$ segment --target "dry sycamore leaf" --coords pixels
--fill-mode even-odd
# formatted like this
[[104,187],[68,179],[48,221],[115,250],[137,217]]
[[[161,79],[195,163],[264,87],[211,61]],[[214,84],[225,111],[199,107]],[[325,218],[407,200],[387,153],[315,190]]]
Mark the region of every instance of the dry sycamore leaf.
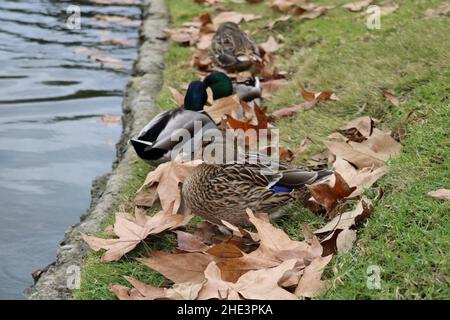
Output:
[[259,134],[261,129],[268,129],[268,120],[266,115],[259,107],[255,102],[253,109],[255,116],[256,116],[257,124],[255,125],[250,122],[242,121],[238,120],[227,114],[226,113],[227,121],[229,127],[235,130],[242,129],[244,133],[251,129],[255,130],[257,142],[259,139]]
[[295,295],[280,287],[278,283],[285,273],[293,269],[296,263],[296,258],[282,262],[279,266],[273,268],[250,271],[241,276],[234,286],[236,291],[238,291],[245,299],[264,300],[296,300],[297,298]]
[[287,234],[283,230],[275,228],[271,223],[260,218],[255,217],[251,210],[247,209],[247,213],[250,221],[257,229],[260,240],[260,245],[258,249],[250,253],[249,256],[254,257],[266,257],[267,259],[283,261],[294,258],[310,260],[322,254],[322,248],[315,237],[311,242],[306,241],[300,242],[291,240]]
[[357,205],[355,209],[341,214],[335,217],[324,226],[313,233],[317,234],[327,233],[336,229],[348,229],[356,224],[360,223],[366,219],[373,211],[373,206],[371,202],[367,198],[363,198]]
[[393,0],[387,0],[386,4],[380,7],[381,9],[381,15],[386,15],[392,13],[393,13],[398,10],[399,6],[399,5],[393,2]]
[[374,126],[377,121],[377,120],[372,118],[368,116],[363,116],[365,117],[360,117],[353,120],[349,122],[344,126],[340,129],[342,130],[349,131],[353,129],[357,130],[362,137],[367,138],[372,134]]
[[268,40],[266,42],[259,44],[259,47],[263,49],[265,53],[272,53],[276,51],[280,48],[280,45],[278,44],[273,36],[270,36]]
[[336,243],[337,251],[340,253],[348,251],[353,245],[353,244],[356,240],[357,235],[355,230],[347,229],[343,229],[338,235],[336,239]]
[[243,256],[244,254],[238,247],[231,243],[227,242],[222,242],[208,249],[207,252],[210,255],[220,258],[239,258]]
[[96,62],[105,63],[111,66],[112,68],[117,69],[125,69],[125,65],[123,61],[119,59],[110,57],[104,57],[91,55],[90,57],[93,62]]
[[204,277],[206,281],[203,287],[198,296],[198,300],[207,300],[211,299],[228,300],[241,300],[241,299],[238,293],[234,288],[234,284],[230,282],[223,280],[220,269],[217,266],[215,262],[210,262],[206,269],[204,273]]
[[372,0],[363,0],[361,1],[354,1],[350,3],[343,5],[343,7],[353,12],[357,12],[361,11],[368,6],[374,1]]
[[430,8],[426,10],[425,15],[428,17],[446,16],[450,15],[450,2],[445,2],[447,3],[442,3],[438,8],[434,9]]
[[401,145],[391,137],[391,133],[382,131],[374,127],[372,135],[367,138],[368,139],[359,143],[351,141],[347,142],[337,141],[326,141],[324,142],[333,154],[344,159],[353,164],[358,168],[362,168],[369,167],[378,168],[383,166],[385,161],[393,157],[397,157],[400,152]]
[[98,122],[105,124],[107,126],[115,126],[120,124],[121,122],[121,117],[119,116],[109,115],[105,114],[98,118],[97,121]]
[[271,2],[271,7],[281,12],[287,12],[293,9],[294,5],[295,5],[293,1],[281,0],[275,0]]
[[306,11],[306,13],[301,13],[300,18],[301,19],[315,19],[324,14],[328,11],[328,9],[324,7],[317,7],[310,11]]
[[280,22],[289,20],[292,17],[289,15],[286,15],[282,16],[276,19],[269,23],[268,27],[269,29],[273,29],[277,22]]
[[160,299],[183,300],[193,300],[197,298],[198,294],[202,287],[203,283],[186,283],[176,284],[171,288],[160,288],[145,284],[131,277],[125,276],[125,278],[134,288],[130,289],[126,287],[116,284],[112,286],[111,291],[113,291],[120,300],[151,300]]
[[169,214],[162,211],[153,216],[147,216],[140,211],[136,211],[136,218],[130,218],[127,214],[119,213],[116,214],[116,220],[113,227],[114,234],[120,238],[116,239],[104,239],[91,236],[81,233],[82,237],[88,244],[92,250],[97,251],[104,248],[106,251],[102,256],[101,261],[104,262],[118,261],[123,255],[132,250],[142,241],[150,235],[160,233],[167,230],[176,228],[187,223],[185,215]]
[[288,81],[285,79],[276,79],[267,81],[261,83],[262,93],[262,97],[263,99],[267,99],[271,97],[273,93],[277,92],[279,90],[287,85],[288,85]]
[[175,103],[180,107],[183,106],[184,102],[184,96],[176,89],[172,87],[168,86],[168,88],[172,95]]
[[445,200],[450,200],[450,190],[448,189],[439,189],[434,191],[428,192],[428,195],[436,199]]
[[295,295],[299,297],[307,297],[311,298],[319,296],[326,292],[329,288],[330,285],[328,281],[321,280],[322,273],[327,264],[331,261],[333,255],[329,255],[325,257],[319,257],[315,259],[306,267],[300,280],[298,286],[295,291]]
[[336,172],[334,175],[335,177],[335,182],[332,188],[328,183],[324,183],[309,185],[307,187],[314,199],[327,210],[327,213],[330,218],[333,218],[335,214],[335,209],[339,201],[348,197],[357,188],[354,186],[350,187],[340,174]]
[[197,48],[201,50],[207,50],[211,47],[212,39],[214,35],[213,33],[208,33],[210,34],[205,34],[201,35],[198,42],[197,43]]
[[153,171],[148,174],[144,183],[137,193],[137,197],[140,203],[135,200],[136,205],[148,204],[145,200],[146,197],[155,198],[155,194],[157,195],[160,201],[162,209],[170,213],[177,214],[181,201],[181,186],[187,176],[190,175],[194,168],[202,162],[201,160],[185,161],[181,160],[179,157],[172,161],[161,164]]
[[189,252],[206,252],[209,248],[209,246],[208,246],[201,241],[194,235],[193,234],[181,231],[174,231],[177,235],[177,248],[182,251]]
[[351,198],[359,195],[366,189],[370,187],[379,179],[387,173],[388,173],[388,167],[383,166],[376,168],[370,167],[366,167],[358,170],[352,165],[347,161],[340,157],[336,157],[336,160],[333,165],[336,170],[343,178],[346,181],[351,185],[357,188],[347,197]]
[[390,92],[386,90],[382,90],[383,94],[388,101],[391,102],[394,106],[398,107],[400,104],[398,97],[393,94]]
[[140,25],[141,24],[140,20],[134,20],[124,16],[118,16],[104,15],[98,14],[94,16],[94,19],[99,23],[103,25],[108,24],[119,24],[125,26],[135,27]]
[[193,282],[198,283],[204,281],[204,271],[209,263],[214,260],[212,256],[201,253],[186,253],[172,254],[159,251],[154,251],[151,258],[138,259],[140,262],[157,271],[169,279],[176,283]]
[[235,95],[230,96],[215,100],[211,106],[205,106],[204,111],[213,119],[215,123],[219,123],[224,116],[233,114],[233,112],[239,112],[241,108],[241,105],[239,101],[239,96]]
[[227,12],[222,12],[212,19],[213,25],[215,30],[217,30],[222,23],[227,22],[233,22],[237,24],[238,24],[243,20],[247,22],[259,19],[263,18],[262,17],[258,15],[252,14],[244,14],[237,12],[233,11],[229,11]]
[[260,240],[258,234],[247,230],[240,227],[235,226],[232,224],[224,220],[221,220],[222,224],[233,232],[233,235],[237,237],[247,237],[251,239],[256,242],[259,242]]
[[213,62],[207,50],[195,50],[192,56],[190,64],[194,67],[197,68],[202,71],[209,71],[211,66]]
[[326,91],[320,92],[314,93],[316,92],[307,91],[303,88],[301,88],[301,93],[303,97],[306,101],[311,101],[316,100],[317,102],[328,101],[337,101],[339,100],[335,93],[331,91]]
[[271,116],[275,118],[276,119],[280,118],[293,116],[296,113],[300,111],[309,109],[313,107],[317,102],[315,100],[311,101],[307,101],[300,104],[285,108],[283,108],[272,113]]

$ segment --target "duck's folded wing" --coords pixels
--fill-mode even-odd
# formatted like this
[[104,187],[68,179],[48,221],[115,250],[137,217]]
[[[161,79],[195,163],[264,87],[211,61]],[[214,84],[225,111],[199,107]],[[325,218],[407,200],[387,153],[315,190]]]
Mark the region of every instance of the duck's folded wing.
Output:
[[[180,143],[184,143],[188,141],[198,133],[201,139],[203,132],[210,128],[217,128],[215,124],[209,116],[202,112],[198,112],[187,110],[182,110],[174,116],[167,124],[154,143],[153,147],[161,149],[171,150]],[[201,129],[201,132],[196,132]]]

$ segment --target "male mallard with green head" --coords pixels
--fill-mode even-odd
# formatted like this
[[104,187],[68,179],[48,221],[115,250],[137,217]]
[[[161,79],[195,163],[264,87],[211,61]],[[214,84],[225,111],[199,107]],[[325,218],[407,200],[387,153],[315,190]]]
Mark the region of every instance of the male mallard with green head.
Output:
[[333,170],[322,170],[314,172],[292,167],[280,162],[279,170],[273,170],[260,162],[254,163],[208,164],[204,163],[195,168],[192,174],[184,181],[182,191],[184,207],[193,213],[200,216],[213,223],[221,225],[221,220],[225,220],[237,226],[245,227],[250,225],[246,211],[247,207],[256,212],[268,213],[271,219],[275,219],[283,213],[285,207],[293,203],[296,199],[303,198],[308,194],[306,186],[321,180],[332,174]]
[[207,114],[203,112],[203,108],[207,100],[207,96],[205,84],[201,81],[192,81],[189,85],[184,101],[184,105],[180,108],[173,109],[159,114],[148,123],[140,132],[136,138],[130,140],[138,156],[154,165],[172,160],[172,153],[180,141],[172,140],[172,134],[177,132],[177,130],[184,129],[188,130],[192,138],[195,134],[194,129],[194,121],[200,121],[204,130],[217,128],[214,122]]
[[219,67],[231,72],[238,71],[242,71],[250,68],[255,61],[261,60],[259,49],[254,40],[248,35],[240,29],[238,25],[232,22],[225,22],[220,25],[213,38],[211,47],[213,62]]

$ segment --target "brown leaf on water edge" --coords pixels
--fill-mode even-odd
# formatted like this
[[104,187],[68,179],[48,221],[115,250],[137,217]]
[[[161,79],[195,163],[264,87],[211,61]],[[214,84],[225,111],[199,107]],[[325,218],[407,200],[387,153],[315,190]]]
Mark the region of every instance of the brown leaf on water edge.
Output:
[[148,174],[144,183],[138,191],[136,197],[139,201],[139,203],[135,200],[135,205],[143,205],[147,204],[146,199],[148,197],[153,200],[157,197],[160,201],[162,210],[175,214],[177,213],[181,203],[181,186],[185,179],[193,170],[197,166],[201,163],[201,160],[183,161],[179,156],[177,159],[161,164],[154,170]]
[[128,214],[120,213],[116,213],[116,220],[113,227],[114,234],[120,238],[114,239],[103,239],[81,233],[82,238],[86,241],[92,250],[97,251],[104,248],[106,251],[102,256],[101,261],[106,262],[117,261],[125,254],[134,249],[138,244],[144,240],[150,235],[158,234],[165,231],[179,227],[187,223],[188,221],[186,216],[177,214],[169,214],[162,211],[153,216],[147,216],[140,211],[136,211],[136,217],[132,218]]
[[356,188],[355,186],[349,188],[349,186],[339,173],[336,172],[334,176],[335,176],[335,182],[332,188],[328,183],[324,183],[309,185],[307,187],[314,199],[321,205],[325,208],[327,213],[328,217],[333,218],[336,214],[335,210],[338,202],[348,197]]
[[427,194],[432,197],[436,199],[443,200],[450,200],[450,190],[448,189],[439,189],[437,190],[428,192]]

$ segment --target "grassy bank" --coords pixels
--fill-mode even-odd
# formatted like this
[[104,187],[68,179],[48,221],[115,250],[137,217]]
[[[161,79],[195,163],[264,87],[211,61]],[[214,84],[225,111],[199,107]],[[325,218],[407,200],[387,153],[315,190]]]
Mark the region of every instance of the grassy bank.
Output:
[[[365,227],[359,230],[357,244],[347,253],[338,255],[327,270],[327,276],[332,279],[334,286],[323,298],[328,299],[414,299],[449,298],[448,276],[449,276],[448,244],[450,225],[448,214],[449,203],[427,197],[427,192],[440,188],[447,188],[450,175],[449,161],[450,63],[448,33],[450,22],[448,17],[425,18],[425,10],[441,5],[442,0],[412,1],[397,1],[401,8],[395,13],[382,17],[380,30],[367,30],[364,16],[337,7],[318,19],[301,21],[295,18],[276,24],[273,30],[263,29],[255,34],[256,41],[263,42],[272,34],[284,45],[276,54],[281,56],[279,68],[288,72],[289,85],[265,103],[271,111],[300,102],[299,83],[315,91],[330,89],[336,92],[341,101],[321,104],[290,118],[277,122],[283,144],[295,149],[306,136],[313,142],[299,162],[322,150],[324,138],[349,120],[362,115],[370,115],[381,120],[389,129],[404,128],[406,135],[400,157],[389,162],[390,173],[378,182],[377,186],[365,192],[372,199],[381,186],[385,194],[375,206],[375,212]],[[165,284],[164,278],[133,259],[155,249],[171,251],[176,240],[172,234],[151,239],[119,262],[104,264],[99,263],[100,253],[90,252],[83,264],[81,288],[74,293],[76,299],[109,299],[115,297],[108,289],[111,283],[127,284],[122,275],[128,275],[155,285]],[[172,44],[166,56],[166,66],[164,72],[164,88],[158,98],[159,111],[174,107],[167,85],[180,89],[183,85],[199,76],[189,65],[191,49]],[[280,15],[268,7],[268,0],[258,4],[237,4],[225,2],[225,6],[235,11],[261,14],[265,18],[242,25],[244,29],[256,31]],[[302,238],[300,224],[305,222],[315,227],[324,221],[299,207],[293,213],[279,221],[279,225],[294,238]],[[201,13],[212,9],[194,4],[192,0],[167,0],[173,25],[178,25]],[[123,193],[123,209],[129,209],[129,202],[150,168],[138,159],[134,167],[135,177]],[[381,266],[381,290],[371,290],[366,287],[367,276],[366,271],[369,265]],[[396,108],[382,96],[380,87],[388,89],[400,98],[401,104]],[[337,0],[332,3],[338,5],[350,2]],[[316,1],[324,6],[332,1]],[[112,216],[105,226],[113,221]]]

